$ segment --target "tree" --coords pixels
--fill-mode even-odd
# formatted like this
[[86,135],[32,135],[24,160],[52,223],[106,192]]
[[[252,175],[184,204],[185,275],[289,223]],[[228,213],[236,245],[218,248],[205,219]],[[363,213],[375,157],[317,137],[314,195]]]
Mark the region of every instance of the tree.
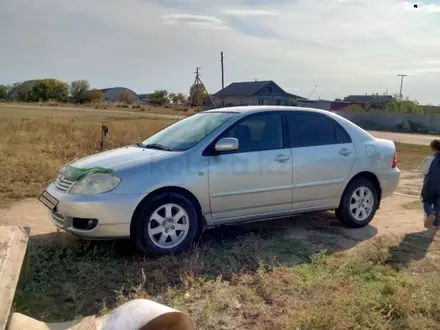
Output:
[[177,95],[176,93],[170,93],[168,97],[170,101],[171,102],[175,105],[178,104],[178,100]]
[[190,102],[191,102],[190,106],[201,106],[203,105],[205,100],[208,95],[205,88],[203,84],[199,83],[201,84],[192,85],[190,89],[189,98]]
[[351,104],[344,108],[344,110],[356,113],[365,113],[366,111],[363,107],[358,104]]
[[130,104],[133,103],[133,94],[126,90],[124,91],[119,92],[118,97],[120,101],[126,103],[126,104]]
[[68,84],[51,78],[52,79],[43,79],[36,82],[31,89],[27,96],[28,101],[32,102],[36,102],[40,101],[45,102],[50,100],[54,100],[59,102],[63,102],[67,101],[69,92],[69,88]]
[[72,81],[71,85],[70,86],[70,92],[73,102],[78,103],[84,103],[88,101],[87,96],[87,92],[90,88],[90,86],[87,80],[79,80],[75,81]]
[[7,97],[8,92],[7,90],[7,86],[5,85],[0,85],[0,100],[5,100]]
[[182,93],[178,93],[177,96],[177,103],[184,105],[188,102],[188,100],[187,96],[186,96]]
[[104,95],[99,89],[94,88],[86,92],[86,97],[89,102],[98,102],[102,99]]
[[153,93],[149,94],[148,99],[151,105],[156,106],[162,106],[168,103],[168,92],[165,90],[157,90]]
[[288,100],[288,105],[291,106],[297,106],[297,101],[296,97],[289,97]]
[[385,112],[394,113],[409,113],[422,114],[424,113],[424,109],[417,103],[419,102],[409,100],[409,98],[407,98],[403,100],[392,99],[388,101],[385,105]]

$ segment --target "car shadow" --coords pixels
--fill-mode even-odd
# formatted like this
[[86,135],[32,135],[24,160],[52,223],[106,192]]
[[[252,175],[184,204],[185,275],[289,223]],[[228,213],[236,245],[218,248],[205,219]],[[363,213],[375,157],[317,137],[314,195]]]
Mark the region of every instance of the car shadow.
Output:
[[163,296],[170,287],[181,287],[189,279],[203,278],[215,281],[219,278],[232,281],[239,274],[256,274],[260,269],[269,270],[281,265],[290,266],[309,262],[311,255],[317,251],[324,249],[331,253],[352,248],[364,240],[373,237],[377,231],[372,225],[361,229],[347,229],[338,223],[331,211],[314,214],[231,226],[225,226],[206,231],[191,249],[180,254],[160,257],[151,257],[143,255],[129,240],[105,241],[88,241],[63,232],[31,236],[26,280],[18,291],[16,302],[16,310],[32,317],[45,320],[47,309],[60,299],[64,301],[51,315],[58,320],[64,319],[74,311],[79,315],[88,315],[100,312],[103,306],[114,306],[119,296],[136,296],[138,291],[153,297]]
[[[320,212],[277,219],[222,226],[207,230],[195,243],[195,249],[212,249],[224,251],[247,242],[272,242],[281,241],[298,246],[302,245],[311,254],[319,250],[326,250],[333,252],[351,249],[361,242],[373,238],[377,233],[377,229],[370,225],[362,228],[354,229],[343,226],[336,218],[333,212]],[[126,257],[134,257],[145,256],[128,240],[104,240],[90,241],[65,232],[58,232],[32,236],[30,241],[81,244],[86,244],[91,248],[102,248],[111,249],[115,252],[115,256]]]

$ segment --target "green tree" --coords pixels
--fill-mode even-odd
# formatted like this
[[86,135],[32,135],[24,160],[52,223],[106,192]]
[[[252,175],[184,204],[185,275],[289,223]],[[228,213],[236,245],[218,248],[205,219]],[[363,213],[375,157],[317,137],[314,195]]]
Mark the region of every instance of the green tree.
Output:
[[104,94],[98,89],[94,88],[86,92],[86,97],[89,102],[94,102],[92,103],[98,102],[103,98]]
[[153,93],[149,94],[148,99],[151,105],[156,106],[162,106],[168,103],[168,92],[165,90],[157,90]]
[[296,97],[289,97],[288,100],[288,105],[291,106],[297,106],[297,101]]
[[176,93],[170,93],[168,97],[170,101],[171,102],[175,105],[178,104],[178,100],[177,95]]
[[406,99],[399,101],[401,100],[393,99],[389,100],[385,105],[385,112],[394,113],[409,113],[421,114],[425,113],[423,107],[418,104],[418,102],[409,100],[407,97]]
[[203,105],[205,100],[208,96],[208,95],[205,88],[203,84],[197,84],[191,86],[189,94],[189,99],[191,103],[190,106],[201,106]]
[[187,104],[188,100],[187,96],[186,96],[182,93],[178,93],[177,96],[177,103],[180,104],[184,105]]
[[40,81],[41,80],[29,80],[27,81],[14,83],[10,94],[12,99],[15,100],[26,102],[30,102],[32,89],[34,85]]
[[6,100],[8,92],[7,90],[7,86],[5,85],[0,85],[0,101],[2,100]]
[[70,87],[70,92],[73,102],[78,103],[84,103],[88,101],[87,94],[87,93],[90,88],[90,86],[87,80],[78,80],[76,81],[72,81]]
[[118,97],[120,101],[126,103],[126,104],[130,104],[133,103],[133,94],[126,90],[123,91],[119,92]]
[[35,102],[40,101],[45,102],[50,100],[54,100],[59,102],[63,102],[67,101],[69,93],[69,87],[67,83],[62,82],[55,79],[49,78],[51,79],[43,79],[37,82],[32,88],[28,97],[28,101],[33,101]]
[[366,111],[363,107],[358,104],[351,104],[344,108],[344,110],[356,113],[365,113]]

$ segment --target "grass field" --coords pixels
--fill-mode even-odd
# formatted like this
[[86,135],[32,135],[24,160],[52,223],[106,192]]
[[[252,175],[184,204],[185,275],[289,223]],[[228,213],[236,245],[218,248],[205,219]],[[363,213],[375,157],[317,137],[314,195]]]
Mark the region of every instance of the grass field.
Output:
[[[330,245],[327,250],[320,251],[274,232],[243,232],[217,230],[206,234],[197,247],[181,255],[158,258],[149,258],[139,255],[128,242],[95,242],[83,243],[67,242],[60,237],[49,242],[31,240],[27,281],[17,292],[13,309],[42,320],[54,321],[65,320],[93,313],[102,313],[132,298],[149,298],[189,313],[197,323],[199,329],[371,329],[438,329],[440,318],[438,271],[440,267],[435,264],[408,271],[400,257],[411,254],[413,241],[399,243],[391,239],[376,239],[358,248],[352,253],[334,251]],[[112,148],[142,140],[173,121],[121,115],[117,118],[110,115],[68,112],[61,114],[51,109],[50,115],[27,109],[15,109],[15,114],[0,106],[0,200],[10,202],[27,197],[35,197],[65,162],[99,151],[101,121],[105,119],[110,131],[105,148]],[[414,169],[428,152],[427,147],[397,144],[399,167],[403,169]]]

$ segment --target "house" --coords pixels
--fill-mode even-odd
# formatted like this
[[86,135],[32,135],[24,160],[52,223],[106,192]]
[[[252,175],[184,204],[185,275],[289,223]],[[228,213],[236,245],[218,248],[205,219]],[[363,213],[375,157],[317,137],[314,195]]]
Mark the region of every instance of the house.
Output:
[[100,90],[103,94],[103,100],[106,101],[115,102],[121,100],[121,96],[120,98],[122,92],[125,94],[130,95],[131,97],[132,102],[137,102],[140,100],[139,95],[130,89],[122,87],[112,87],[114,88],[110,88],[100,89]]
[[370,95],[366,94],[364,95],[350,95],[344,98],[344,101],[360,104],[364,106],[367,106],[375,108],[384,108],[386,103],[394,98],[390,95],[386,95],[372,94]]
[[205,100],[205,109],[209,109],[221,107],[257,105],[292,105],[301,100],[305,100],[307,99],[293,94],[288,93],[285,91],[273,81],[259,81],[255,80],[250,82],[234,82],[211,96],[215,104],[213,104],[209,99]]
[[365,103],[355,102],[344,101],[338,100],[333,101],[321,99],[317,99],[319,100],[304,100],[297,102],[297,105],[301,107],[306,107],[313,108],[330,111],[339,111],[343,110],[347,107],[354,104],[361,106],[365,106]]

